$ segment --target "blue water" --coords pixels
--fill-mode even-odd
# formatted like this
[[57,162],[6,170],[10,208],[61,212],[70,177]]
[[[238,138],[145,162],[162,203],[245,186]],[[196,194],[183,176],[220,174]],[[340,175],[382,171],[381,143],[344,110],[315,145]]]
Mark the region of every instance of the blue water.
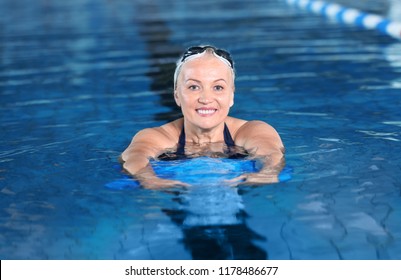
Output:
[[[258,0],[168,1],[88,0],[52,1],[4,0],[0,2],[0,135],[0,259],[365,259],[401,259],[401,185],[400,175],[401,112],[401,43],[380,33],[342,25],[289,7],[281,0]],[[233,188],[213,185],[214,181],[204,180],[190,190],[153,191],[140,189],[108,189],[107,184],[123,178],[118,167],[118,157],[139,129],[159,125],[180,116],[171,96],[173,63],[185,47],[200,43],[210,43],[230,50],[236,63],[237,73],[235,104],[230,115],[246,119],[261,119],[271,124],[279,131],[287,150],[286,161],[293,169],[290,180],[266,186]],[[394,13],[387,1],[359,1],[357,8],[383,15]]]

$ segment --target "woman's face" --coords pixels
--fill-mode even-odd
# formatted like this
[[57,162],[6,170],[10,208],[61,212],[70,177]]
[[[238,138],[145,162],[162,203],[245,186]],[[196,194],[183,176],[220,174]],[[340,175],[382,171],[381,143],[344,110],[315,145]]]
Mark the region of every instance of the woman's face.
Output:
[[229,112],[230,107],[234,104],[234,85],[232,69],[226,64],[212,54],[206,53],[204,55],[190,60],[184,63],[177,79],[177,86],[174,95],[177,105],[180,106],[186,122],[205,130],[211,129],[223,123]]

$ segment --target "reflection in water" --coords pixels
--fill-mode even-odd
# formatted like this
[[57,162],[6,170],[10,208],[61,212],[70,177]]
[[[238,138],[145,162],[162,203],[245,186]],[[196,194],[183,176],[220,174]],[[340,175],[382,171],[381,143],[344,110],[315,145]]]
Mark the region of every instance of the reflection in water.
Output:
[[[393,68],[394,68],[395,72],[401,72],[401,42],[396,42],[385,47],[384,53],[387,60]],[[401,1],[397,0],[389,0],[390,5],[387,14],[388,18],[393,21],[401,22]],[[391,84],[392,88],[401,88],[401,78],[396,78],[398,79],[393,80]]]
[[[401,73],[401,43],[397,42],[386,47],[384,51],[385,56],[389,63],[394,69],[395,74],[396,73]],[[400,89],[401,87],[401,74],[397,74],[399,76],[392,80],[390,86],[395,89]]]
[[389,2],[388,17],[391,20],[401,22],[401,1],[397,0],[388,0]]
[[[141,17],[136,19],[140,34],[147,46],[149,53],[151,70],[147,75],[152,79],[150,87],[152,91],[159,93],[161,105],[170,109],[170,111],[165,113],[159,113],[155,115],[155,120],[171,121],[181,116],[181,112],[179,108],[175,103],[173,96],[173,78],[175,67],[175,63],[182,51],[182,47],[174,45],[169,41],[170,31],[164,21],[160,20],[160,17],[155,17],[159,20],[154,20]],[[138,15],[144,14],[149,15],[159,14],[158,5],[153,5],[149,2],[138,4]]]
[[178,192],[175,198],[179,205],[178,209],[165,209],[163,210],[171,219],[176,224],[182,229],[184,237],[182,241],[191,254],[193,259],[267,259],[268,255],[263,249],[254,244],[255,241],[263,241],[267,239],[251,230],[246,223],[247,214],[244,210],[242,198],[237,188],[233,188],[214,185],[216,186],[196,186],[186,193]]
[[245,159],[214,158],[202,156],[183,160],[153,161],[152,166],[156,174],[162,178],[178,180],[191,185],[188,189],[175,192],[173,200],[174,204],[171,208],[162,210],[182,230],[183,236],[182,241],[187,249],[192,255],[192,259],[266,259],[268,254],[254,243],[258,241],[265,241],[264,237],[259,235],[248,227],[246,220],[248,216],[246,212],[241,193],[241,189],[229,186],[226,181],[245,173],[257,170],[257,161]]

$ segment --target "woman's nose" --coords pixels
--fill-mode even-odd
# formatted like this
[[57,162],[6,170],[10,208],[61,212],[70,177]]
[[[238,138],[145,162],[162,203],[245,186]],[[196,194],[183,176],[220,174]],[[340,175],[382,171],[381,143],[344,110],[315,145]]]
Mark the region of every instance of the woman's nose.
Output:
[[199,101],[201,103],[210,103],[211,101],[211,92],[207,90],[202,90],[201,94],[200,92]]

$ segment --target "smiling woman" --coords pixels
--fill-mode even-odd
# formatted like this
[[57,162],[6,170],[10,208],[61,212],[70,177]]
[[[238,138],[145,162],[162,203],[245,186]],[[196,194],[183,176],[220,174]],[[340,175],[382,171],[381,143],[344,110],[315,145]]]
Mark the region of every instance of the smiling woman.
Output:
[[124,169],[133,176],[146,188],[163,188],[175,186],[187,186],[187,184],[179,181],[164,179],[157,177],[149,163],[150,159],[165,158],[166,152],[172,150],[179,155],[215,156],[223,154],[236,147],[244,149],[250,158],[256,158],[262,162],[262,168],[256,173],[243,174],[229,181],[232,185],[245,184],[264,184],[278,181],[277,177],[284,164],[284,147],[279,135],[274,128],[262,121],[248,121],[228,116],[230,108],[234,105],[235,77],[234,64],[229,53],[211,46],[190,47],[178,61],[174,77],[174,98],[176,103],[181,109],[184,117],[158,127],[145,129],[138,132],[134,137],[131,143],[121,156]]

